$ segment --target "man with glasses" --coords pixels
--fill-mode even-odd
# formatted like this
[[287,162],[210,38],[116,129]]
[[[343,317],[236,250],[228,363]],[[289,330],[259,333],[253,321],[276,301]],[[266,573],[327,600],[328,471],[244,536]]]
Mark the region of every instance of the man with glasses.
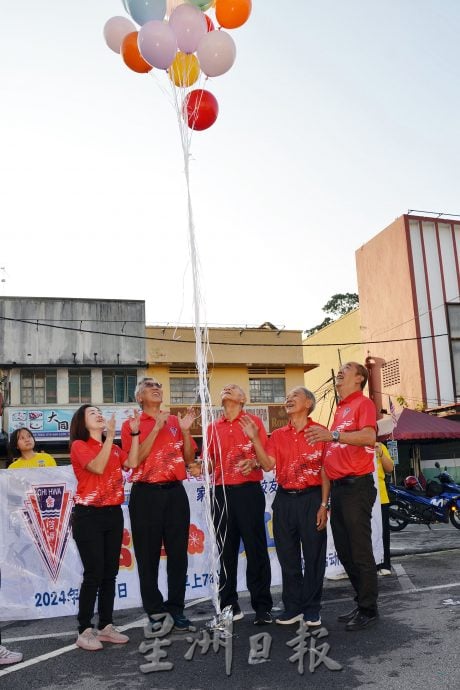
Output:
[[328,441],[324,462],[325,471],[331,482],[331,527],[337,554],[344,567],[356,594],[355,598],[356,606],[349,612],[339,616],[338,621],[346,623],[346,631],[356,631],[364,629],[376,623],[378,619],[377,604],[378,591],[376,566],[372,548],[371,515],[377,492],[373,481],[374,461],[374,446],[376,438],[376,409],[374,403],[362,393],[368,378],[367,368],[356,362],[348,362],[339,369],[336,378],[336,387],[340,400],[338,404],[331,430],[312,427],[305,432],[310,442]]
[[[133,470],[131,477],[132,486],[129,508],[134,549],[137,563],[143,607],[150,619],[149,631],[155,632],[161,625],[155,615],[167,612],[174,618],[174,631],[187,632],[195,629],[183,614],[188,560],[187,553],[190,518],[190,509],[186,492],[182,482],[186,477],[186,466],[190,466],[191,474],[199,474],[200,469],[194,462],[196,446],[190,432],[195,417],[191,409],[183,416],[175,416],[161,410],[163,398],[162,385],[152,378],[143,378],[136,387],[135,396],[141,408],[140,427],[139,466]],[[165,549],[167,557],[168,598],[165,602],[158,586],[158,573],[162,544]],[[121,435],[123,449],[129,451],[133,434],[127,420],[123,423]]]

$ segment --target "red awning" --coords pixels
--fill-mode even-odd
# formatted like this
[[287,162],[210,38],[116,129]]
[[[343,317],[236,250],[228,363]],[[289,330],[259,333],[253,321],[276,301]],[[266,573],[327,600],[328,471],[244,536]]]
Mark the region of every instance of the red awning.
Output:
[[400,415],[396,426],[393,431],[393,436],[395,440],[445,439],[460,439],[460,422],[454,421],[424,413],[404,408]]

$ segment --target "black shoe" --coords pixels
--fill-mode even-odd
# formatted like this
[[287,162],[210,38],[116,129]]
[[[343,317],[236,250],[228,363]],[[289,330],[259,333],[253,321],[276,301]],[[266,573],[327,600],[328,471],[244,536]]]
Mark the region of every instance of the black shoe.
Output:
[[378,614],[376,613],[369,615],[367,615],[359,610],[354,617],[347,623],[345,627],[346,631],[356,631],[364,629],[376,623],[378,619]]
[[353,619],[359,611],[359,607],[355,607],[352,611],[350,611],[347,613],[339,615],[337,619],[338,622],[345,622],[347,623]]
[[253,622],[254,625],[265,625],[273,623],[273,619],[271,613],[267,611],[256,612],[255,618]]

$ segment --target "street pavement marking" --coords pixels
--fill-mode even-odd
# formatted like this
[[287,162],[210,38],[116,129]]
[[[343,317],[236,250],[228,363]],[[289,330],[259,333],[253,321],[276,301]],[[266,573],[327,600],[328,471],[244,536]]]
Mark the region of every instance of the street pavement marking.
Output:
[[416,589],[410,578],[407,574],[404,568],[401,564],[398,563],[393,565],[393,568],[397,576],[403,591],[410,591]]
[[[393,567],[398,576],[398,580],[401,584],[402,590],[398,592],[388,592],[379,594],[379,598],[385,598],[414,593],[432,591],[451,588],[460,587],[460,582],[416,588],[412,584],[403,567],[398,564],[394,564]],[[41,655],[15,665],[10,666],[4,670],[0,670],[0,677],[23,669],[49,659],[56,657],[73,650],[78,649],[76,645],[72,644],[49,653]],[[32,639],[36,639],[53,638],[75,634],[76,631],[45,635],[3,639],[3,643],[19,642]],[[122,631],[138,627],[143,627],[146,619],[142,618],[122,626],[117,626]],[[341,597],[323,602],[323,606],[338,603],[342,603],[348,599]],[[405,578],[413,587],[404,590],[404,586],[401,581]],[[209,614],[193,618],[194,621],[209,619]],[[244,611],[244,613],[250,615],[251,612]],[[209,600],[205,597],[204,601]]]

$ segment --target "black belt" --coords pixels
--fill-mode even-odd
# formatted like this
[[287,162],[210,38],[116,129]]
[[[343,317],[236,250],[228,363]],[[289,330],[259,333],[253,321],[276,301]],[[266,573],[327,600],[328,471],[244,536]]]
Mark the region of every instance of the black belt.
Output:
[[301,489],[287,489],[279,485],[278,484],[278,489],[281,493],[285,494],[294,495],[301,495],[320,490],[322,486],[318,485],[312,486]]
[[215,485],[215,489],[225,489],[225,491],[229,490],[236,489],[258,485],[260,486],[260,481],[249,481],[244,483],[236,484]]
[[332,487],[333,486],[351,485],[359,482],[363,480],[367,480],[374,477],[372,473],[362,475],[354,476],[355,475],[350,475],[336,479],[331,480]]
[[137,486],[151,487],[153,489],[170,489],[178,486],[182,484],[182,482],[178,480],[174,481],[164,482],[158,482],[154,483],[150,482],[134,482],[133,488]]

